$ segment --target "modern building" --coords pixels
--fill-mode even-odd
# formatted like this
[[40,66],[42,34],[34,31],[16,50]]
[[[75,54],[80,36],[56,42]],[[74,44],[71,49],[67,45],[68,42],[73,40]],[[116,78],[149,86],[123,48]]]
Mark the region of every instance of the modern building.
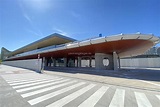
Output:
[[149,49],[149,50],[144,53],[144,55],[156,55],[160,56],[160,47],[156,46],[158,47],[153,47]]
[[42,58],[43,66],[48,67],[46,66],[55,67],[59,66],[68,67],[91,67],[97,69],[112,69],[117,70],[120,66],[120,58],[129,57],[140,55],[144,53],[160,41],[160,39],[153,35],[136,33],[138,34],[123,34],[108,36],[104,36],[100,35],[97,37],[80,41],[55,33],[53,34],[48,36],[35,42],[34,42],[23,47],[11,52],[4,48],[2,48],[1,53],[1,58],[5,61],[22,60]]

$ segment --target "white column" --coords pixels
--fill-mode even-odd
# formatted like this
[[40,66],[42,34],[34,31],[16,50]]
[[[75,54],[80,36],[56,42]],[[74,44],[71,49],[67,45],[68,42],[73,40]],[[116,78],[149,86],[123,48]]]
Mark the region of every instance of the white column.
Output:
[[75,59],[75,67],[78,67],[78,59],[79,58]]
[[67,58],[64,58],[64,67],[67,67]]
[[52,57],[51,58],[53,63],[53,67],[56,67],[56,59]]
[[56,59],[54,57],[54,67],[56,67]]
[[113,56],[114,68],[115,71],[118,70],[118,63],[117,62],[118,56],[116,52],[113,52]]

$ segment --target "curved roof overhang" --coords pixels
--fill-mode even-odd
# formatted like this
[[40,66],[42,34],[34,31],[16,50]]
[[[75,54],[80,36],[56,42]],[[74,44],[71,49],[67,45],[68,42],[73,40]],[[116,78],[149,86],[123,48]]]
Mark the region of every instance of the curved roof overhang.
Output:
[[152,35],[136,34],[120,34],[122,35],[111,36],[101,37],[93,39],[88,39],[90,40],[76,42],[65,44],[65,46],[48,50],[44,52],[42,52],[32,55],[20,57],[12,58],[12,60],[15,59],[24,59],[33,58],[37,58],[37,54],[40,54],[41,57],[63,57],[69,57],[86,56],[95,55],[95,53],[102,53],[111,54],[114,52],[116,52],[119,56],[121,58],[125,57],[129,57],[143,54],[145,52],[153,46],[159,42],[159,38]]

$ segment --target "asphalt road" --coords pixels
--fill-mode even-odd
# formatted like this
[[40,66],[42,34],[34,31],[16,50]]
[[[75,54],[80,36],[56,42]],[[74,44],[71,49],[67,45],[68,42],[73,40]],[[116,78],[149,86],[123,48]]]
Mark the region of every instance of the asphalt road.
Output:
[[31,71],[23,69],[18,69],[14,70],[14,66],[12,69],[6,69],[0,72],[0,107],[32,107],[30,106],[37,107],[91,107],[159,107],[160,105],[160,92],[156,91],[150,91],[141,89],[137,89],[125,87],[111,85],[95,82],[84,80],[68,77],[59,76],[55,75],[41,74]]

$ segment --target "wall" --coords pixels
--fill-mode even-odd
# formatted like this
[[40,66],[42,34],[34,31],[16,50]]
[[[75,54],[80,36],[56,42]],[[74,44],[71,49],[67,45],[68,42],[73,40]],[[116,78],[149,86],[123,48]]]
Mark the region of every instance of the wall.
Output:
[[[99,53],[95,53],[95,68],[98,70],[105,70],[105,69],[109,70],[113,70],[114,68],[113,59],[113,55],[109,54]],[[109,61],[109,65],[108,63],[106,67],[106,63],[104,66],[104,61],[105,63],[104,59],[105,60],[108,59]]]
[[121,67],[141,67],[156,68],[160,68],[160,58],[159,57],[157,58],[138,58],[124,59],[120,59]]
[[38,72],[42,71],[41,70],[42,59],[37,60],[39,59],[31,59],[29,60],[24,60],[10,61],[6,61],[2,62],[2,64],[9,65],[17,67],[25,68],[37,71]]

